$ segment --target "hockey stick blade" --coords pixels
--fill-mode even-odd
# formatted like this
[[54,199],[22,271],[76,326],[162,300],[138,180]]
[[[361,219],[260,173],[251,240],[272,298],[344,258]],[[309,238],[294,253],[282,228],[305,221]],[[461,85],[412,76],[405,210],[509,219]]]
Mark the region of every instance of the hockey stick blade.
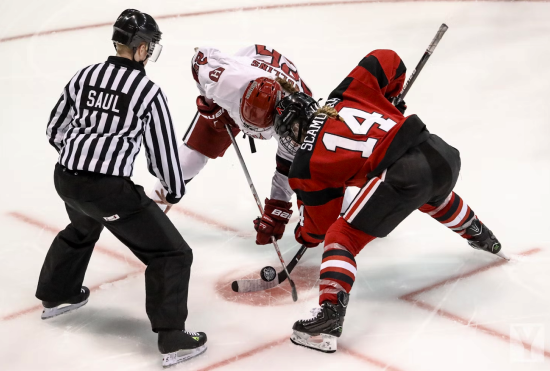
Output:
[[289,276],[289,283],[291,287],[291,293],[293,301],[296,302],[298,299],[296,287],[292,279]]
[[[286,271],[282,270],[282,271],[278,273],[276,280],[271,281],[267,282],[261,279],[244,279],[233,281],[231,286],[233,291],[241,293],[262,291],[276,287],[287,279]],[[293,271],[294,268],[297,264],[307,249],[303,244],[296,254],[288,265],[288,269],[289,273]],[[295,286],[293,281],[291,281],[291,288],[294,284],[294,289],[292,294],[294,300],[294,294]]]

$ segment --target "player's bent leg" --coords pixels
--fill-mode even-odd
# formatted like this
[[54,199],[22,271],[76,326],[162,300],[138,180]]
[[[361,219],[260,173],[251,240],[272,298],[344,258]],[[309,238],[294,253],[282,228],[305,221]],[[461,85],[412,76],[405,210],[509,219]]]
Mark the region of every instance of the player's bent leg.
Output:
[[344,197],[341,210],[341,215],[342,215],[346,212],[348,208],[355,198],[361,189],[362,188],[351,186],[346,188],[344,195]]
[[[209,158],[201,153],[188,147],[182,143],[178,149],[180,164],[184,181],[187,183],[197,175],[206,165]],[[156,193],[162,191],[166,192],[164,187],[159,180],[157,180],[153,189],[148,196],[164,211],[167,206],[159,203],[160,199]]]
[[184,144],[182,144],[178,150],[180,163],[182,170],[183,177],[186,183],[195,177],[206,165],[208,161],[209,157],[203,154],[198,151],[191,148]]
[[468,241],[469,245],[474,248],[496,254],[506,259],[508,259],[501,251],[501,244],[492,232],[485,224],[480,221],[475,213],[459,195],[452,191],[443,201],[435,204],[425,204],[419,210],[427,214]]
[[337,338],[341,336],[342,332],[345,315],[349,300],[349,295],[343,291],[340,291],[337,296],[337,301],[335,304],[328,301],[324,302],[320,308],[314,308],[311,312],[313,317],[295,322],[293,326],[293,333],[290,339],[294,344],[328,353],[334,353],[337,349]]
[[337,351],[337,338],[342,335],[344,319],[349,300],[349,293],[353,286],[357,270],[357,266],[354,258],[362,249],[366,245],[375,238],[355,228],[340,217],[330,228],[327,233],[320,274],[320,293],[319,300],[320,308],[314,308],[312,312],[313,318],[301,320],[294,323],[291,341],[295,344],[324,352],[331,353]]

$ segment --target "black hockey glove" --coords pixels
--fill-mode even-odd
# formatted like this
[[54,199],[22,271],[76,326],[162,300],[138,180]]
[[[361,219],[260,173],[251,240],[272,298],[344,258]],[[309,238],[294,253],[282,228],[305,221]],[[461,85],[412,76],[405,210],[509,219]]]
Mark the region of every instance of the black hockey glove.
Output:
[[[404,115],[407,108],[407,106],[404,100],[402,100],[397,104],[394,106],[399,110],[402,115]],[[389,97],[388,100],[393,104],[395,98]]]

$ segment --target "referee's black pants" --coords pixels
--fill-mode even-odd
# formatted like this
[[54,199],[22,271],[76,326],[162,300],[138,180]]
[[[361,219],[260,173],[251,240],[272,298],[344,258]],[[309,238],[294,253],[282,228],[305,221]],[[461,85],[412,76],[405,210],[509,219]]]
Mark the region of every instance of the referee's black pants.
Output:
[[56,190],[65,203],[71,223],[56,236],[48,252],[41,271],[36,294],[37,298],[44,301],[62,301],[79,294],[92,252],[103,228],[107,228],[139,258],[147,267],[145,272],[146,286],[146,310],[154,331],[169,329],[183,330],[188,312],[187,307],[188,287],[193,256],[192,251],[169,219],[151,199],[146,196],[141,186],[136,185],[128,178],[65,169],[58,163],[55,168],[54,179]]

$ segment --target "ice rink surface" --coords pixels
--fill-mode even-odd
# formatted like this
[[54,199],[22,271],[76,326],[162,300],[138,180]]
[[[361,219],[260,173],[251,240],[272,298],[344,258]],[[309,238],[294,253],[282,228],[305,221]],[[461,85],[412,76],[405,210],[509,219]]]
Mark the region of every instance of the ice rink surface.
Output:
[[[69,222],[62,203],[54,190],[52,176],[57,153],[46,141],[45,130],[49,114],[65,84],[80,67],[103,61],[114,52],[110,41],[111,25],[122,10],[131,6],[156,16],[163,34],[164,51],[157,64],[148,64],[146,73],[166,91],[179,137],[183,136],[193,116],[197,90],[191,76],[189,62],[195,46],[210,45],[231,53],[248,44],[267,44],[291,58],[318,98],[325,97],[366,54],[377,47],[397,50],[411,72],[441,23],[451,27],[408,96],[408,114],[417,113],[431,130],[461,151],[462,171],[456,190],[501,240],[504,251],[514,257],[510,263],[470,248],[466,242],[422,213],[415,213],[386,238],[370,243],[357,258],[358,273],[337,353],[325,354],[292,345],[288,339],[294,320],[307,317],[317,302],[317,280],[321,248],[308,251],[294,273],[300,299],[292,304],[287,285],[264,293],[237,295],[228,287],[234,278],[258,276],[260,267],[278,264],[273,248],[255,246],[251,221],[258,213],[233,150],[211,163],[189,185],[187,195],[169,215],[194,251],[187,329],[208,333],[208,352],[175,368],[187,370],[392,370],[396,371],[507,370],[550,370],[550,247],[547,212],[550,206],[550,121],[548,117],[550,69],[550,4],[543,2],[451,2],[339,3],[290,6],[272,0],[191,2],[177,1],[24,1],[0,3],[0,152],[0,198],[0,370],[161,370],[161,358],[145,312],[144,266],[106,230],[93,256],[84,282],[93,290],[88,304],[76,312],[47,321],[40,321],[40,302],[33,297],[40,268],[53,236]],[[257,143],[258,153],[251,155],[246,140],[238,139],[261,198],[268,196],[274,165],[276,142]],[[141,153],[135,168],[134,181],[150,189],[154,183]],[[297,249],[290,225],[280,245],[288,262]],[[220,13],[218,9],[245,9]]]

